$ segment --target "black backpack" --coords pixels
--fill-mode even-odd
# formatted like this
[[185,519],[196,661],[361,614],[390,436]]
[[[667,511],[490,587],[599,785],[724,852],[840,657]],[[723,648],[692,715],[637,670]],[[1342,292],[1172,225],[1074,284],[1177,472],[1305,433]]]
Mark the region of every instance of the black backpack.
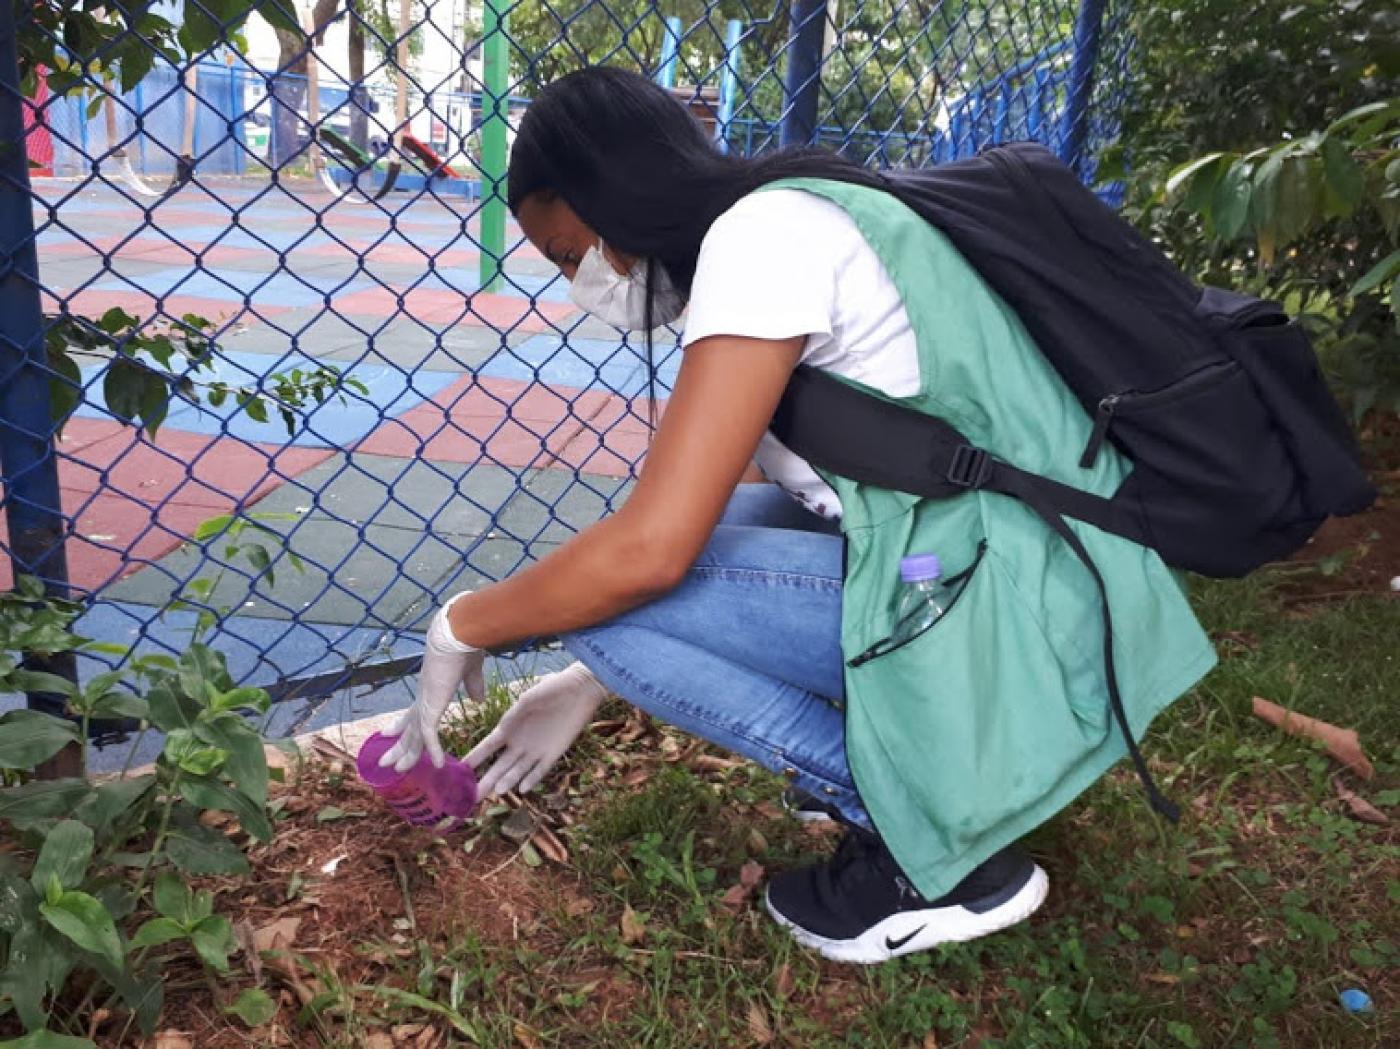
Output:
[[[800,457],[844,477],[932,498],[947,498],[975,488],[1020,498],[1071,546],[1103,592],[1098,570],[1064,518],[1075,518],[1151,547],[1171,566],[1214,577],[1237,577],[1300,548],[1328,516],[1356,514],[1377,496],[1361,465],[1352,433],[1323,379],[1306,335],[1278,304],[1220,289],[1197,287],[1041,145],[1018,142],[932,169],[887,174],[888,190],[944,233],[1016,314],[1096,423],[1080,464],[1090,466],[1106,440],[1133,461],[1133,471],[1109,499],[1023,471],[971,445],[950,424],[877,399],[809,366],[798,366],[769,426],[774,436]],[[1128,731],[1112,667],[1112,626],[1105,598],[1105,657],[1111,705],[1155,806],[1175,819],[1175,808],[1157,793]]]

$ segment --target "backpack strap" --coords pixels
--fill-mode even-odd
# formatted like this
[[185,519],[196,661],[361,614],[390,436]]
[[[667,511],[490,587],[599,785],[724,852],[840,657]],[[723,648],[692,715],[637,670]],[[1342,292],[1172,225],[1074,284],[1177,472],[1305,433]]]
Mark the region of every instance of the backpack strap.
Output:
[[809,365],[797,365],[768,427],[777,439],[796,454],[839,475],[881,487],[933,498],[947,498],[971,489],[988,490],[1024,499],[1024,493],[1034,490],[1039,503],[1061,515],[1080,520],[1145,546],[1154,546],[1151,534],[1137,508],[1022,470],[971,444],[957,429],[942,420],[862,390]]
[[1066,543],[1089,572],[1099,592],[1104,620],[1104,663],[1110,706],[1152,808],[1176,823],[1180,809],[1159,791],[1132,735],[1120,695],[1114,663],[1112,618],[1103,579],[1085,546],[1063,518],[1071,516],[1144,545],[1151,545],[1142,519],[1107,499],[1016,468],[968,442],[960,432],[944,421],[861,390],[808,365],[797,366],[769,425],[773,435],[795,454],[838,475],[883,488],[936,499],[950,498],[970,490],[987,490],[1013,497],[1025,503]]

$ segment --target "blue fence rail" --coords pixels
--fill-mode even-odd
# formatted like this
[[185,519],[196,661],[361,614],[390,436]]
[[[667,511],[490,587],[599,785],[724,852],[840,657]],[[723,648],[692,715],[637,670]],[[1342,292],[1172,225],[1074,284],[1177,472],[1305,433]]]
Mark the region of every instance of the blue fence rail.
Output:
[[[67,97],[21,95],[14,53],[0,50],[0,138],[27,144],[0,157],[0,420],[6,566],[0,586],[25,573],[86,602],[85,632],[145,649],[179,651],[201,609],[218,619],[212,642],[227,652],[237,677],[306,701],[283,727],[302,725],[324,703],[412,670],[426,618],[447,593],[508,575],[625,500],[646,449],[649,375],[638,341],[577,313],[556,273],[507,220],[499,192],[510,134],[541,84],[586,61],[629,65],[667,83],[728,150],[753,155],[789,143],[819,143],[869,165],[914,166],[944,162],[1005,139],[1040,138],[1090,177],[1096,150],[1114,137],[1129,46],[1123,2],[994,0],[956,8],[871,0],[837,6],[824,0],[709,0],[677,10],[602,0],[521,0],[470,39],[448,0],[424,0],[392,39],[345,4],[319,39],[268,68],[237,54],[232,33],[207,52],[174,62],[165,54],[132,90],[113,97],[95,74]],[[133,338],[159,336],[191,315],[202,319],[208,368],[187,357],[138,358],[199,396],[170,395],[154,437],[131,424],[118,373]],[[77,318],[99,318],[116,306],[131,319],[114,323],[116,354],[72,347],[78,378],[48,357],[45,342]],[[341,75],[348,19],[372,41],[362,83]],[[211,519],[263,537],[270,558],[252,563]],[[299,398],[286,385],[330,367],[348,379]],[[663,338],[658,390],[664,398],[679,355]],[[50,386],[78,395],[65,419],[47,411]],[[28,31],[7,4],[0,41]]]

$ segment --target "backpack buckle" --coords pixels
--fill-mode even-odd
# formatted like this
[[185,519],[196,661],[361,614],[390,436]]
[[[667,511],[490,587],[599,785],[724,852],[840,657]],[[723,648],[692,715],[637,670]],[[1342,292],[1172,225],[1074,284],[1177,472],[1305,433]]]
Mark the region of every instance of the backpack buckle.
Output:
[[946,474],[947,481],[959,487],[978,489],[985,485],[990,478],[992,470],[989,456],[986,451],[971,445],[961,445],[955,451]]

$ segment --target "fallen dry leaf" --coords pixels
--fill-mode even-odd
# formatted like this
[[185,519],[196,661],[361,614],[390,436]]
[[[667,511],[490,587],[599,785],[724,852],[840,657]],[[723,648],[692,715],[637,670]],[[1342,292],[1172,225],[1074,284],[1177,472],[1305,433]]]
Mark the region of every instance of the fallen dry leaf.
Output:
[[370,1031],[364,1035],[364,1049],[395,1049],[393,1038],[388,1033],[381,1031]]
[[773,1032],[766,1011],[756,1002],[751,1002],[748,1010],[747,1021],[748,1033],[755,1043],[765,1045],[773,1041]]
[[522,1023],[516,1022],[513,1027],[513,1034],[522,1049],[540,1049],[540,1043],[533,1031]]
[[193,1049],[192,1043],[183,1032],[168,1030],[156,1033],[154,1040],[154,1049]]
[[727,907],[737,909],[745,905],[761,881],[765,873],[765,868],[757,862],[751,860],[745,862],[740,871],[740,879],[738,883],[727,890],[721,898],[721,903]]
[[554,862],[561,865],[568,864],[568,850],[550,828],[540,826],[536,832],[532,841],[542,855]]
[[1389,818],[1385,813],[1367,800],[1348,788],[1339,777],[1333,777],[1334,788],[1338,796],[1347,806],[1352,816],[1360,821],[1378,825],[1389,823]]
[[795,986],[795,982],[790,965],[784,962],[777,971],[775,977],[775,990],[778,996],[785,999],[790,996]]
[[290,949],[294,943],[302,918],[294,915],[280,918],[253,931],[251,941],[256,952]]
[[747,836],[746,847],[751,854],[760,855],[767,851],[768,847],[768,843],[766,837],[756,828],[751,828]]
[[1361,749],[1357,733],[1350,729],[1343,729],[1321,720],[1294,713],[1260,697],[1253,697],[1253,714],[1291,735],[1321,741],[1330,756],[1368,782],[1374,775],[1374,768]]
[[250,924],[244,920],[235,924],[233,928],[234,941],[242,952],[245,964],[256,983],[261,983],[262,975],[262,964],[260,955],[256,946],[254,932]]
[[737,767],[742,763],[737,759],[727,758],[717,755],[699,754],[692,757],[687,763],[693,770],[703,772],[727,772]]
[[578,917],[591,912],[595,906],[594,902],[591,898],[579,896],[569,899],[565,906],[565,913],[570,917]]
[[922,1041],[922,1045],[921,1049],[939,1049],[938,1039],[935,1032],[930,1029],[925,1035]]
[[640,942],[645,936],[645,922],[637,914],[630,905],[625,905],[620,924],[623,942],[630,945]]

